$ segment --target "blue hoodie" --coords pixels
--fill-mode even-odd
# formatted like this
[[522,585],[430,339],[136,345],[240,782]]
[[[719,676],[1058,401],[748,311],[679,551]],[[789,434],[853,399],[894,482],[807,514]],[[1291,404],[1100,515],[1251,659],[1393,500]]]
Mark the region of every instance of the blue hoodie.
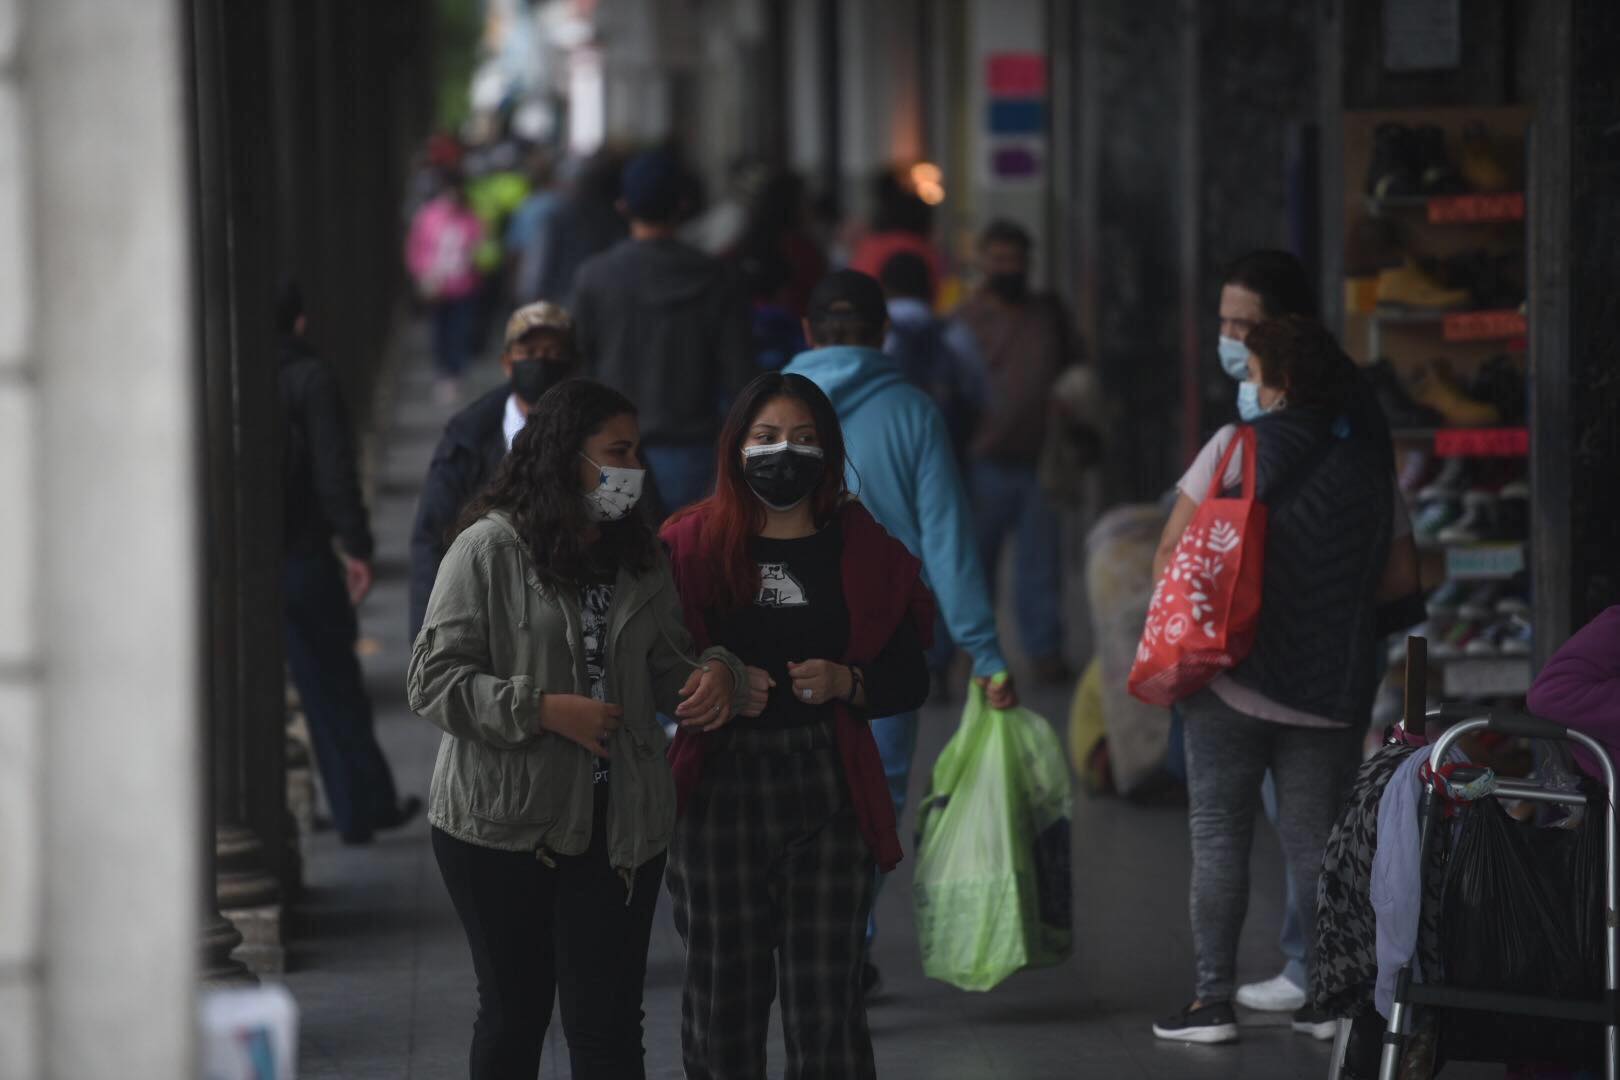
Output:
[[985,677],[1006,671],[966,495],[941,412],[924,393],[907,382],[894,360],[875,348],[837,346],[802,352],[783,370],[810,378],[829,396],[841,422],[848,455],[847,484],[883,527],[919,558],[953,640],[973,657],[975,675]]

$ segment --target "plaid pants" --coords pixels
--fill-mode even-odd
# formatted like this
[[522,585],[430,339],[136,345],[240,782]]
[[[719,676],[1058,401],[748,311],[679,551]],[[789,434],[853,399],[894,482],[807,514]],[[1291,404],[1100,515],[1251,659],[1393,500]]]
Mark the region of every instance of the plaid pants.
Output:
[[859,831],[830,731],[817,726],[780,730],[735,728],[706,758],[702,783],[692,796],[671,843],[668,876],[676,925],[688,949],[682,1011],[683,1058],[688,1080],[763,1080],[766,1074],[766,1041],[772,1002],[780,986],[788,1080],[862,1080],[876,1075],[861,983],[866,923],[873,899],[874,861]]

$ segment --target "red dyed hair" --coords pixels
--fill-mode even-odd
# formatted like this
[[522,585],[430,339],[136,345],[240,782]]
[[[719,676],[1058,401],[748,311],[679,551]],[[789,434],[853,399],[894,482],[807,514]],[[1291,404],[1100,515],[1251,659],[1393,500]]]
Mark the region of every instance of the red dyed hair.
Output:
[[824,456],[824,472],[820,482],[809,498],[814,519],[819,529],[832,520],[847,497],[845,481],[846,450],[837,414],[824,392],[812,381],[800,375],[773,372],[759,375],[736,397],[717,443],[716,491],[707,499],[672,516],[672,523],[694,514],[705,514],[702,543],[716,562],[714,603],[722,610],[733,610],[754,601],[760,588],[759,566],[748,554],[748,541],[764,530],[767,510],[748,484],[742,466],[742,450],[751,427],[765,406],[779,397],[800,401],[810,412]]

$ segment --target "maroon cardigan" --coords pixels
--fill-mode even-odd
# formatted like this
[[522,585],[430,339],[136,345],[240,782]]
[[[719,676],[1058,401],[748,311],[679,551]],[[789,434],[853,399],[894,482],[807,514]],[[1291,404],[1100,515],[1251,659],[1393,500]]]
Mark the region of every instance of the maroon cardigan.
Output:
[[[931,642],[935,615],[934,598],[922,581],[920,562],[899,542],[887,534],[863,506],[851,500],[840,511],[843,540],[841,571],[850,620],[849,645],[841,663],[859,665],[873,662],[898,629],[903,618],[910,617],[925,648]],[[881,871],[891,870],[903,857],[883,764],[868,723],[840,702],[836,708],[835,737],[861,831]],[[707,515],[700,510],[665,525],[660,535],[668,548],[687,627],[701,650],[712,645],[705,614],[713,605],[715,560],[702,536]],[[700,781],[709,739],[705,734],[682,727],[669,750],[680,812]]]

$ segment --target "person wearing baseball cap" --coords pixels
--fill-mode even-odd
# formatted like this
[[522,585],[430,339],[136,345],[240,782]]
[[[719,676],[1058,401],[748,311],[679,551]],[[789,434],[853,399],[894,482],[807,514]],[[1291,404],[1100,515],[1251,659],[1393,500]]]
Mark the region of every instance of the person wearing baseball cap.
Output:
[[519,307],[508,319],[500,362],[507,381],[468,405],[449,420],[433,457],[421,495],[411,541],[411,586],[410,629],[413,641],[419,631],[438,568],[449,543],[447,537],[468,501],[484,487],[528,418],[529,411],[548,389],[579,371],[573,320],[566,308],[548,301],[540,301]]
[[[884,528],[922,561],[926,583],[933,589],[951,638],[973,658],[973,673],[998,709],[1016,706],[1017,694],[999,645],[994,614],[973,527],[972,514],[944,417],[930,397],[909,382],[895,360],[881,351],[888,323],[887,299],[877,279],[848,268],[828,275],[811,294],[803,330],[810,347],[783,370],[810,378],[829,396],[838,415],[848,449],[848,486]],[[904,806],[917,735],[917,714],[913,712],[871,721],[898,820]],[[869,994],[878,984],[877,969],[868,961],[864,977]],[[868,928],[868,944],[877,933],[874,920]]]
[[690,203],[690,178],[677,157],[665,148],[634,156],[623,172],[619,209],[630,221],[630,238],[586,261],[578,270],[570,303],[585,371],[638,403],[643,458],[656,477],[667,508],[673,512],[713,492],[716,441],[727,404],[754,373],[750,352],[749,311],[734,268],[679,241],[676,230]]

